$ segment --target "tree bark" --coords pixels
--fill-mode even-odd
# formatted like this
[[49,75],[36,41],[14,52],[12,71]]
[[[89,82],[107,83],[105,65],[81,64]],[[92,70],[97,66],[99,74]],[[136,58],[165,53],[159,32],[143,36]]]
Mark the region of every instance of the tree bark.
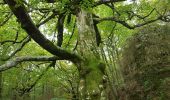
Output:
[[84,60],[80,62],[78,66],[79,70],[80,82],[79,84],[80,98],[82,100],[88,99],[93,100],[100,100],[102,91],[103,91],[103,88],[99,88],[100,85],[102,85],[103,78],[104,74],[105,64],[100,61],[100,56],[98,55],[98,51],[96,43],[94,27],[93,26],[93,22],[92,15],[89,13],[83,10],[81,10],[77,15],[77,24],[79,33],[78,46],[78,51],[81,56]]

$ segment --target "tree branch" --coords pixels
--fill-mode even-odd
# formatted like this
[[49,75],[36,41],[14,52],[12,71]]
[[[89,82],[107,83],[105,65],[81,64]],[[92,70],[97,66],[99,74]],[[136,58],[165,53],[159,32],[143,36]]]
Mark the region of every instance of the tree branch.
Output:
[[43,72],[37,77],[39,78],[35,78],[37,79],[33,82],[31,82],[33,83],[27,86],[28,87],[24,87],[20,89],[19,88],[20,96],[22,96],[26,93],[28,93],[34,88],[32,87],[36,87],[35,86],[39,81],[45,74],[48,70],[53,64],[53,62],[51,63],[47,66],[45,70],[41,71]]
[[118,23],[126,27],[127,28],[131,29],[135,29],[135,28],[143,26],[156,21],[158,20],[162,20],[162,16],[160,16],[155,19],[147,21],[146,22],[134,25],[131,25],[126,22],[127,21],[120,20],[114,17],[101,18],[97,18],[93,19],[99,21],[97,22],[108,21],[113,21]]
[[70,44],[70,42],[72,38],[75,31],[76,25],[76,19],[74,23],[74,24],[71,35],[66,45],[66,49]]
[[62,59],[61,59],[55,56],[51,57],[45,56],[39,56],[37,57],[16,57],[14,60],[8,61],[4,64],[2,65],[0,65],[0,72],[4,71],[13,67],[14,67],[23,62],[30,61],[51,61],[60,60],[64,60]]
[[43,48],[52,54],[57,56],[62,59],[69,60],[73,62],[76,62],[82,60],[81,57],[73,53],[71,53],[56,46],[42,34],[38,28],[36,27],[31,18],[27,12],[25,7],[24,5],[20,3],[19,4],[15,1],[17,0],[5,0],[14,14],[21,23],[22,27],[27,33],[28,34],[29,34],[32,39],[36,42]]
[[98,22],[94,20],[93,22],[95,23],[93,23],[94,27],[95,33],[97,46],[99,46],[101,42],[102,42],[100,33],[98,28],[97,25]]
[[13,43],[11,44],[19,43],[23,42],[27,37],[23,38],[22,40],[18,41],[17,41],[16,37],[17,39],[17,34],[18,34],[17,32],[15,39],[16,40],[10,40],[0,41],[0,45],[2,45],[6,43]]
[[151,13],[146,14],[148,15],[142,16],[137,14],[132,11],[127,11],[126,13],[130,16],[128,16],[130,20],[134,17],[136,16],[137,18],[142,19],[143,19],[143,20],[151,15],[155,10],[155,8],[154,8],[149,12]]
[[58,23],[57,24],[58,28],[57,41],[57,46],[61,47],[61,46],[63,42],[63,35],[64,25],[65,13],[61,14],[60,14],[58,19]]
[[93,6],[94,7],[104,4],[112,3],[116,2],[120,2],[125,1],[127,0],[100,0],[96,2],[95,3]]
[[12,57],[17,53],[22,50],[22,48],[32,39],[28,36],[22,43],[21,46],[14,51],[11,53],[13,54],[10,54],[7,58],[1,59],[4,61],[8,60]]
[[7,23],[12,16],[14,14],[11,13],[10,12],[4,21],[0,23],[0,26],[2,26]]
[[44,24],[48,22],[49,20],[53,19],[56,15],[56,13],[54,13],[48,17],[44,20],[35,26],[39,27]]

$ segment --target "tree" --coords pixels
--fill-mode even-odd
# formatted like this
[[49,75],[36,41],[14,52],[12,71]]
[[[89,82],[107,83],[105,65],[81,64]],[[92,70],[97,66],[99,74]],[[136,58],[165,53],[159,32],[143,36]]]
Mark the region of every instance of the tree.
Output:
[[[27,1],[21,0],[5,0],[2,3],[2,7],[6,8],[3,11],[8,13],[5,15],[5,19],[0,25],[4,27],[10,27],[15,28],[16,36],[9,36],[10,38],[15,37],[14,40],[5,40],[6,36],[1,43],[4,51],[7,45],[2,44],[11,43],[15,44],[19,43],[21,45],[15,50],[15,46],[11,46],[12,53],[7,54],[3,53],[2,62],[0,66],[0,71],[4,71],[13,67],[14,67],[23,62],[30,61],[49,61],[51,62],[50,66],[55,66],[56,60],[67,60],[72,62],[76,66],[79,73],[79,81],[78,85],[80,93],[78,96],[79,99],[106,99],[110,97],[106,95],[110,92],[107,86],[109,78],[108,72],[106,72],[106,68],[108,68],[110,62],[107,62],[108,57],[109,58],[107,53],[114,53],[109,51],[108,46],[109,45],[104,45],[104,38],[106,38],[108,33],[113,34],[113,29],[123,26],[129,29],[134,29],[148,24],[153,22],[160,21],[169,22],[169,10],[167,7],[169,2],[164,3],[156,5],[159,7],[152,7],[160,0],[156,0],[153,2],[145,1],[145,0],[126,2],[122,2],[126,0],[122,0],[81,0],[64,0],[60,1],[50,0],[43,1],[39,0],[31,0]],[[32,39],[39,45],[38,49],[43,48],[45,53],[35,57],[33,56],[21,57],[22,53],[18,53],[23,51],[25,45],[30,43],[27,43]],[[7,24],[11,20],[17,22],[13,22],[17,27]],[[118,39],[118,36],[108,35],[113,37]],[[18,42],[19,38],[23,38],[24,39]],[[141,11],[141,9],[146,9],[145,11]],[[66,40],[69,40],[68,44],[67,45]],[[51,37],[50,36],[54,37],[51,39],[47,39]],[[110,61],[112,61],[114,57],[112,57]],[[168,9],[163,12],[161,12],[165,9]],[[107,11],[102,13],[102,10]],[[108,26],[108,29],[103,26]],[[56,37],[56,30],[57,32],[57,40]],[[17,36],[22,34],[23,36]],[[8,4],[9,8],[6,7]],[[76,38],[74,40],[71,38]],[[26,34],[29,36],[25,36]],[[68,35],[70,38],[68,39]],[[108,50],[104,50],[107,48]],[[14,18],[13,13],[15,16]]]
[[168,24],[162,25],[155,25],[151,24],[150,27],[144,27],[142,28],[128,40],[127,44],[124,50],[122,63],[124,68],[123,67],[124,73],[124,77],[126,85],[125,89],[128,91],[128,97],[130,100],[139,99],[145,100],[152,99],[160,100],[161,99],[169,99],[170,95],[168,95],[170,89],[167,87],[169,87],[168,82],[169,84],[170,72],[169,74],[170,69],[169,56],[170,52],[169,47],[170,49],[170,45],[168,45],[170,36],[169,31],[169,26]]

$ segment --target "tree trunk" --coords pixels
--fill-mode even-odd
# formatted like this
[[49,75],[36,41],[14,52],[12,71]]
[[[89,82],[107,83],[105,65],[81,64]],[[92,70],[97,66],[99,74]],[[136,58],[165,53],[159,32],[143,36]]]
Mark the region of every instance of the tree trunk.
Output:
[[79,84],[80,100],[90,99],[91,100],[100,100],[101,98],[101,94],[104,89],[103,84],[103,79],[105,67],[105,64],[100,61],[100,57],[98,53],[97,45],[96,44],[95,33],[93,25],[92,15],[89,13],[85,11],[81,10],[77,15],[77,24],[79,33],[78,48],[78,53],[82,56],[84,60],[78,63],[79,69],[80,82]]
[[[3,99],[2,91],[3,89],[3,81],[2,72],[0,72],[0,100]],[[0,53],[0,66],[4,64],[4,61],[1,60],[1,58],[2,60],[5,54],[4,51],[0,51],[3,53]],[[3,47],[2,46],[2,48],[3,48]]]

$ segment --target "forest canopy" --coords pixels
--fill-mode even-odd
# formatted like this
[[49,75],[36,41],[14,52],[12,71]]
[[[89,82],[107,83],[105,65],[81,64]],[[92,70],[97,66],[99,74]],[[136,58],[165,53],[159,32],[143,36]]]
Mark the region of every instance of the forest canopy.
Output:
[[87,100],[168,100],[170,97],[170,77],[170,27],[170,1],[168,0],[0,0],[0,99],[5,100]]

